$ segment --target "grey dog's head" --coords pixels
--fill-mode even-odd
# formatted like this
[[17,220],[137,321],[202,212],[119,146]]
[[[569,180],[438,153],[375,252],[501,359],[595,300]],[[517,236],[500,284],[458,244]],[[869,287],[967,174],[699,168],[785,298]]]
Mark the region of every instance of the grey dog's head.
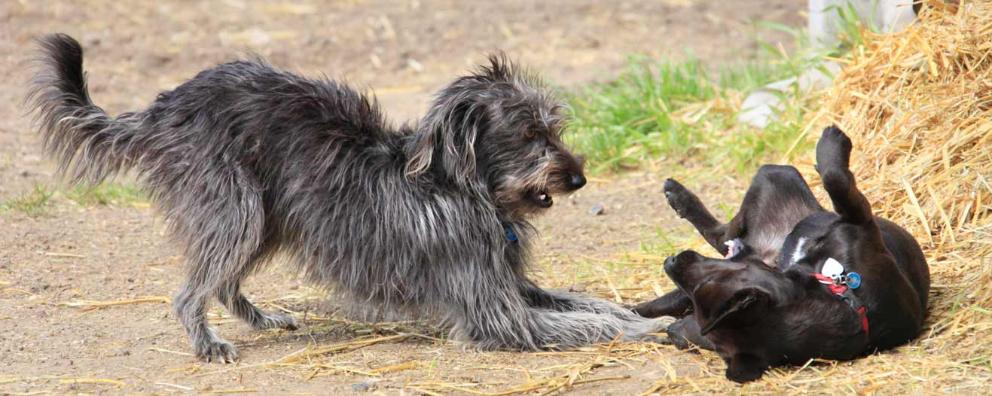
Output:
[[419,127],[415,143],[407,164],[407,174],[413,176],[434,171],[454,185],[488,193],[504,213],[518,219],[550,207],[553,203],[553,195],[575,191],[584,185],[583,161],[568,150],[560,138],[564,126],[563,105],[556,100],[536,81],[518,70],[500,54],[489,57],[490,64],[473,74],[460,78],[439,92],[431,108]]

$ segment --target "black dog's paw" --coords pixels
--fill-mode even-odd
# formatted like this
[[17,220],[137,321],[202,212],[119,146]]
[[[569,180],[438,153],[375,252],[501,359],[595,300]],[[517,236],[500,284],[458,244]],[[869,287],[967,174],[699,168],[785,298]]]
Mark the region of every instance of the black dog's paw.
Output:
[[693,345],[684,335],[686,331],[684,327],[686,323],[683,319],[683,321],[678,321],[669,326],[666,331],[670,341],[677,349],[682,350],[690,349]]
[[692,344],[682,336],[673,334],[669,331],[668,337],[671,344],[675,346],[679,350],[687,350],[691,348]]
[[767,362],[764,358],[757,356],[743,353],[735,355],[727,362],[728,366],[725,373],[727,378],[738,383],[743,383],[753,381],[761,378],[769,366]]
[[670,206],[677,214],[681,218],[686,218],[690,211],[696,200],[694,196],[682,185],[674,179],[667,179],[664,184],[664,191],[667,201]]
[[847,135],[835,125],[824,129],[824,130],[817,144],[816,151],[816,168],[821,174],[828,169],[849,169],[849,163],[850,155],[853,146],[851,141]]

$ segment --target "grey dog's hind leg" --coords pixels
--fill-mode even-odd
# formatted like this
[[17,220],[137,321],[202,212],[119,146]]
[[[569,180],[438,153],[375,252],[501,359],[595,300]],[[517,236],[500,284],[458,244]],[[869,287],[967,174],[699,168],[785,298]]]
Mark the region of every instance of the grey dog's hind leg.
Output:
[[[251,272],[250,268],[246,268],[238,276],[237,280],[229,280],[223,283],[217,292],[217,297],[232,314],[248,323],[253,329],[258,330],[277,328],[289,330],[294,330],[298,329],[298,325],[293,317],[287,314],[275,312],[267,312],[260,309],[253,304],[240,290],[241,281],[247,274]],[[254,261],[251,265],[256,265]]]
[[247,264],[241,268],[239,272],[232,277],[223,281],[217,291],[217,298],[232,314],[246,322],[255,330],[261,330],[277,328],[292,330],[298,329],[298,325],[292,316],[284,313],[263,311],[257,307],[240,291],[241,283],[256,267],[269,258],[270,252],[276,248],[277,242],[270,237],[263,242],[261,247],[252,255]]
[[[207,301],[214,295],[223,295],[236,315],[243,318],[262,313],[237,292],[237,285],[258,256],[261,246],[264,216],[260,195],[238,169],[212,163],[209,174],[198,174],[194,179],[182,184],[186,191],[169,191],[175,195],[163,197],[167,215],[173,222],[177,236],[185,242],[187,258],[189,265],[187,278],[173,302],[175,312],[186,330],[197,357],[209,361],[233,362],[238,356],[234,346],[217,335],[208,325],[205,314]],[[191,194],[186,192],[195,191],[200,194]]]

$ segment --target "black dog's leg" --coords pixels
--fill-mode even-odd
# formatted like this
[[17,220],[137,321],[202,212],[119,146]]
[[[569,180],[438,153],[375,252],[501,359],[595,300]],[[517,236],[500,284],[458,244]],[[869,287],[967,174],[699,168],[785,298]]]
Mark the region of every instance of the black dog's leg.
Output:
[[[724,244],[730,235],[729,230],[737,230],[739,222],[737,217],[729,224],[720,223],[708,210],[698,197],[674,179],[667,179],[664,184],[664,192],[668,203],[680,218],[685,219],[690,222],[710,245],[722,255],[727,255],[728,247]],[[682,317],[692,310],[692,300],[681,290],[676,289],[654,300],[637,305],[633,309],[634,313],[647,317],[671,316]]]
[[675,210],[679,217],[685,219],[691,223],[710,245],[723,255],[727,254],[728,247],[723,244],[729,239],[728,231],[733,228],[733,224],[722,224],[709,212],[697,196],[673,179],[666,179],[664,186],[664,192],[669,205]]
[[731,358],[725,360],[728,365],[725,375],[729,379],[736,382],[741,383],[752,381],[761,378],[763,374],[769,367],[767,360],[761,356],[745,353],[738,353]]
[[692,301],[686,294],[679,289],[676,289],[662,296],[650,301],[639,304],[631,309],[636,313],[644,317],[653,318],[662,316],[685,317],[692,309]]
[[854,177],[849,168],[849,162],[852,144],[849,138],[836,126],[831,126],[823,131],[816,148],[816,168],[829,195],[835,210],[845,222],[856,224],[866,224],[873,221],[872,210],[868,201],[858,189]]
[[681,319],[669,326],[667,332],[670,339],[675,346],[680,349],[687,349],[692,345],[696,345],[704,349],[711,350],[715,350],[715,345],[709,340],[701,334],[701,330],[695,317],[690,316]]

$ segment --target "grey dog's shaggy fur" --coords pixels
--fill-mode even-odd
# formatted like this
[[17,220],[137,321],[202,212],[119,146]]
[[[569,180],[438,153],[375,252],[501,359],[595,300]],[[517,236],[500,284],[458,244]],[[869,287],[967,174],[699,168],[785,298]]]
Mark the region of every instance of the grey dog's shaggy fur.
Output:
[[642,337],[663,327],[661,322],[644,319],[608,301],[542,290],[524,274],[533,230],[526,220],[551,204],[551,194],[569,192],[584,184],[580,162],[561,144],[561,106],[501,57],[491,57],[491,65],[459,79],[440,92],[422,122],[395,130],[388,126],[374,101],[334,81],[307,79],[272,68],[259,60],[226,63],[205,71],[170,92],[161,93],[147,110],[111,117],[90,101],[85,85],[80,44],[66,34],[42,38],[43,58],[31,98],[39,116],[46,150],[59,161],[59,170],[75,182],[95,183],[127,169],[136,169],[184,248],[189,265],[186,282],[175,297],[174,308],[199,358],[231,362],[237,358],[236,349],[207,326],[205,307],[212,296],[256,329],[298,327],[291,316],[259,310],[238,290],[243,279],[277,251],[287,252],[311,280],[344,292],[376,308],[441,315],[452,328],[453,335],[485,348],[530,349],[573,346],[608,340],[622,334],[627,338]]

